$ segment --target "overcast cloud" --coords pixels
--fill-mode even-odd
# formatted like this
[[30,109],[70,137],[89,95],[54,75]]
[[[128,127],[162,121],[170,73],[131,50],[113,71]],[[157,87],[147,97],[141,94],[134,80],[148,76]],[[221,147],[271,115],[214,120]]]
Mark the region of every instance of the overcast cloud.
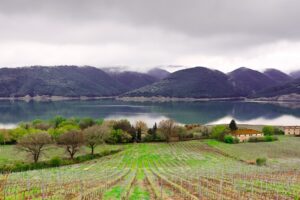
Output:
[[[299,24],[300,14],[300,0],[154,0],[22,0],[0,0],[0,67],[10,67],[34,65],[90,65],[99,67],[108,66],[128,66],[132,69],[143,71],[155,66],[204,66],[221,70],[227,72],[240,66],[244,66],[260,70],[267,68],[276,68],[288,72],[293,70],[300,69],[300,28]],[[166,67],[170,70],[174,70],[178,67]]]

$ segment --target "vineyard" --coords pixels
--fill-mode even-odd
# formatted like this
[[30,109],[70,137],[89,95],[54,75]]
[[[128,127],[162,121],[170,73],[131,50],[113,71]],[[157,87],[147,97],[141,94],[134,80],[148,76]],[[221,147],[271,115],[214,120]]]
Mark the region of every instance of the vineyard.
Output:
[[[76,165],[47,169],[8,174],[1,175],[1,198],[9,200],[22,199],[81,199],[85,200],[94,199],[201,199],[293,199],[300,199],[300,170],[293,165],[284,168],[277,165],[258,166],[250,164],[206,143],[201,141],[188,141],[190,142],[166,143],[134,144],[125,145],[122,152],[95,160]],[[293,160],[298,162],[296,156]]]

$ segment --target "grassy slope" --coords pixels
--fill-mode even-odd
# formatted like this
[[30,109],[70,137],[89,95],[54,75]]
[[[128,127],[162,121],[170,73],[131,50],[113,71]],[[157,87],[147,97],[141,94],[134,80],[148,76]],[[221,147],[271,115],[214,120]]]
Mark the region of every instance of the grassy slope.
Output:
[[264,157],[270,159],[274,163],[296,164],[300,164],[300,137],[279,136],[279,141],[272,142],[258,143],[243,143],[237,144],[231,145],[233,144],[227,144],[213,140],[207,140],[206,143],[211,146],[220,150],[228,154],[243,160],[254,160],[259,157]]

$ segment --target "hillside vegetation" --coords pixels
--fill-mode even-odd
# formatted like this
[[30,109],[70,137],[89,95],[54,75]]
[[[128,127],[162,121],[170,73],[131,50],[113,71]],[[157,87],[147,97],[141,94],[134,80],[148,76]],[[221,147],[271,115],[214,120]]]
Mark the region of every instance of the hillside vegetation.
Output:
[[143,87],[125,94],[124,96],[143,96],[148,97],[155,96],[176,97],[180,97],[182,98],[187,97],[200,98],[223,97],[229,97],[238,96],[233,87],[230,83],[227,76],[223,73],[219,71],[213,70],[208,69],[203,67],[197,67],[178,71],[171,74],[166,78],[158,82],[148,86]]

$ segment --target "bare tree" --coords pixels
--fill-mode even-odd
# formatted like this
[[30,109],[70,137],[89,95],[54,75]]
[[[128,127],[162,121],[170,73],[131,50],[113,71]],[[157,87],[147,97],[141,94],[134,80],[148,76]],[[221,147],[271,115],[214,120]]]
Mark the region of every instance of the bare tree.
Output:
[[74,159],[74,155],[79,151],[81,146],[84,144],[84,139],[83,134],[81,131],[77,131],[74,130],[67,132],[59,136],[58,141],[57,140],[58,145],[62,146],[66,148],[66,152],[69,154],[71,159]]
[[176,133],[176,128],[177,126],[174,120],[167,119],[169,120],[162,120],[159,124],[159,130],[166,139],[167,142],[169,142],[171,138],[171,136],[175,135]]
[[109,132],[109,128],[105,125],[95,125],[90,127],[89,127],[84,130],[83,132],[85,145],[88,146],[91,150],[91,155],[94,155],[94,150],[98,144],[103,144],[107,134]]
[[37,163],[41,154],[42,154],[45,149],[46,146],[52,142],[50,135],[46,133],[32,133],[34,134],[30,134],[26,135],[20,139],[19,140],[17,144],[17,148],[24,151],[28,152],[32,157],[35,163]]

